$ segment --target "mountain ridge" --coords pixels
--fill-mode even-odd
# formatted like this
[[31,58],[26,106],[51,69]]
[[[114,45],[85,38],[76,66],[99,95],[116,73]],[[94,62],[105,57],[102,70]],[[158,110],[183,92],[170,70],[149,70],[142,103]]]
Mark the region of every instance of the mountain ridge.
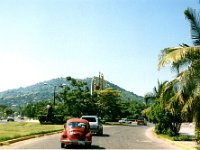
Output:
[[[65,80],[67,79],[62,77],[59,78],[58,78],[47,80],[43,82],[36,83],[36,84],[24,87],[17,88],[13,89],[5,90],[7,91],[0,92],[0,104],[6,105],[9,106],[15,105],[16,106],[21,106],[30,103],[38,102],[44,100],[52,99],[54,91],[54,87],[56,93],[62,90],[63,89],[58,86],[65,83],[67,86],[71,86],[70,85],[69,81]],[[107,87],[112,88],[112,89],[121,91],[121,96],[123,100],[130,101],[134,100],[136,101],[143,102],[143,97],[137,95],[132,92],[126,90],[110,82],[105,80],[104,83],[105,87]],[[77,79],[86,82],[90,90],[91,84],[91,78],[87,77],[89,78],[81,79]]]

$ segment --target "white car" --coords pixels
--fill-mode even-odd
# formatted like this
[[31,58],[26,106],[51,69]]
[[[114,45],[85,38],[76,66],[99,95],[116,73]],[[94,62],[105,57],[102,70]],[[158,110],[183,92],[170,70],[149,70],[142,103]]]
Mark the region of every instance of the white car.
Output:
[[117,122],[122,123],[126,123],[131,124],[132,122],[133,121],[129,121],[127,118],[123,118]]
[[103,135],[103,126],[99,117],[95,115],[84,115],[80,118],[83,119],[84,119],[88,121],[90,125],[90,129],[92,133],[92,134]]

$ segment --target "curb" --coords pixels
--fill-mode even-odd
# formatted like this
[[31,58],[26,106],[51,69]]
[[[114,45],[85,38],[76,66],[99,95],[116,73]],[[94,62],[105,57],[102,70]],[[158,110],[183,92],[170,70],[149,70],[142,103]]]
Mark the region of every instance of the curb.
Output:
[[57,132],[52,132],[43,134],[33,135],[22,137],[21,137],[14,139],[9,140],[2,142],[0,142],[0,146],[4,146],[7,145],[21,141],[28,140],[29,139],[36,138],[48,135],[51,135],[63,132],[61,131],[55,131]]
[[163,137],[164,136],[161,136],[155,133],[153,128],[152,127],[151,132],[155,137],[156,137],[163,140],[172,144],[183,148],[187,150],[197,150],[197,148],[189,146],[189,145],[182,143],[176,142],[178,141],[173,141]]

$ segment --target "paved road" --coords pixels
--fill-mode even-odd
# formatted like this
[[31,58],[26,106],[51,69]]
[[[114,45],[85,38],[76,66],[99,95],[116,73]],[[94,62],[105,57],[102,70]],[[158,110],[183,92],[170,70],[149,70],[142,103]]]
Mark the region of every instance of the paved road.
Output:
[[[131,126],[104,126],[104,135],[102,136],[93,136],[92,150],[93,149],[172,149],[181,150],[181,148],[177,147],[176,146],[162,140],[158,139],[154,137],[150,134],[150,128],[153,127],[149,124],[148,126],[138,126],[134,124]],[[7,146],[0,147],[0,149],[60,149],[59,134],[54,134],[56,135],[47,136],[19,142],[11,145]]]

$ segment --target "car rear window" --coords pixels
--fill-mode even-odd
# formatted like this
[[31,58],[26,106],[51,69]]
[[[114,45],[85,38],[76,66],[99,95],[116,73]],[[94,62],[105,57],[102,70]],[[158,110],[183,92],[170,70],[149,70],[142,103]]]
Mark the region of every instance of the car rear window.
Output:
[[138,120],[144,120],[144,117],[139,117]]
[[71,122],[68,124],[69,128],[85,128],[86,126],[87,125],[81,122]]
[[88,117],[82,117],[82,119],[84,119],[88,121],[89,122],[96,122],[96,118]]

